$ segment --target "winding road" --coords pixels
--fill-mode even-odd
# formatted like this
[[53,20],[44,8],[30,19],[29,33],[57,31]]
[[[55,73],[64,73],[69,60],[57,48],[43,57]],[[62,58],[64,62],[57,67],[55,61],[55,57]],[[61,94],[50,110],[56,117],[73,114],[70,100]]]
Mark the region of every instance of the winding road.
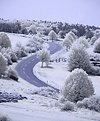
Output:
[[[35,55],[33,55],[30,57],[23,60],[19,63],[17,64],[16,68],[15,68],[18,73],[19,76],[28,82],[35,86],[40,87],[47,87],[47,86],[51,87],[56,90],[59,91],[59,90],[55,88],[40,80],[34,75],[33,70],[34,66],[40,61],[37,57],[36,53]],[[54,42],[50,42],[52,43],[49,43],[49,46],[50,54],[53,54],[61,49],[61,46],[58,44]]]

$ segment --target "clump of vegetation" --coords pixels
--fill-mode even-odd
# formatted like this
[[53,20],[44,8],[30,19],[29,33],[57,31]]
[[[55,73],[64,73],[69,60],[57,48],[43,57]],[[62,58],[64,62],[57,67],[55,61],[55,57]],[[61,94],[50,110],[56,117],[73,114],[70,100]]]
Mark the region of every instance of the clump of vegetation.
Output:
[[94,94],[94,89],[91,81],[88,77],[88,76],[84,70],[80,69],[76,68],[78,69],[73,70],[67,79],[65,83],[63,89],[62,87],[62,91],[61,91],[64,98],[70,101],[75,102],[80,101],[78,100],[83,100],[85,98],[90,96]]

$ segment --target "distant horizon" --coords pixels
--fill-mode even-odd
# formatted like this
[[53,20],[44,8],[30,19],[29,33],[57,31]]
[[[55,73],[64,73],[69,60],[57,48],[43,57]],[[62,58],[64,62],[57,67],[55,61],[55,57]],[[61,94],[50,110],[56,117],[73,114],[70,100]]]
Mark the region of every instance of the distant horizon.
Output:
[[0,18],[2,18],[12,20],[39,20],[47,21],[60,22],[65,22],[71,24],[80,24],[92,26],[100,27],[100,21],[99,23],[100,18],[100,14],[99,13],[100,9],[99,4],[100,6],[100,0],[64,0],[28,0],[0,0],[0,5],[1,3],[0,10]]
[[60,21],[48,20],[44,20],[32,19],[8,19],[0,18],[0,19],[12,21],[18,20],[19,21],[35,21],[33,20],[37,21],[41,21],[54,22],[60,22],[70,24],[68,25],[75,24],[76,25],[77,24],[86,26],[86,25],[90,26],[94,26],[100,28],[100,26],[92,25],[81,23],[72,23],[65,21]]

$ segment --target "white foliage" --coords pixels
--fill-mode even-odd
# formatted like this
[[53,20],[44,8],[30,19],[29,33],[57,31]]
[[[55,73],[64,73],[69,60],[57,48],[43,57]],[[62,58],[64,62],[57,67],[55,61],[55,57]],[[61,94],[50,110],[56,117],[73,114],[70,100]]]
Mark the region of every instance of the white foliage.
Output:
[[8,36],[7,37],[7,33],[6,35],[3,31],[1,34],[0,32],[0,45],[1,47],[5,47],[6,48],[11,47],[11,42]]
[[45,49],[48,49],[49,48],[49,44],[45,43],[44,42],[42,46],[44,50]]
[[80,108],[84,108],[97,111],[98,112],[100,112],[100,97],[93,95],[95,96],[88,97],[90,98],[85,98],[84,100],[80,101],[77,102],[77,107]]
[[91,65],[88,53],[87,52],[84,48],[84,47],[79,44],[77,45],[78,44],[74,44],[70,50],[69,54],[68,63],[68,67],[70,71],[74,70],[76,68],[81,68],[88,73],[89,73],[91,66]]
[[0,53],[0,74],[5,74],[6,68],[7,70],[7,61],[4,56]]
[[90,41],[90,44],[93,45],[97,39],[95,36],[93,36]]
[[[79,37],[81,38],[77,39],[76,44],[81,44],[84,48],[88,48],[89,46],[88,40],[83,37]],[[73,42],[73,44],[74,44],[74,43]]]
[[65,46],[67,51],[69,50],[72,44],[71,40],[66,37],[65,38],[63,41],[63,46]]
[[10,68],[9,68],[7,73],[8,77],[13,79],[14,80],[18,81],[18,75],[16,71]]
[[98,38],[98,39],[94,44],[94,52],[99,53],[100,53],[100,38]]
[[24,46],[21,45],[21,43],[17,43],[16,47],[15,52],[18,58],[24,57],[27,56],[26,50],[25,50]]
[[56,40],[57,38],[57,34],[53,31],[55,30],[51,30],[48,35],[50,40]]
[[63,46],[65,46],[67,51],[69,50],[72,44],[76,39],[76,37],[74,33],[72,32],[68,32],[70,33],[66,34],[66,36],[63,42]]
[[76,36],[71,30],[68,34],[69,37],[72,41],[73,43],[76,39]]
[[66,102],[65,103],[61,108],[62,111],[73,111],[75,106],[73,102],[68,101]]
[[45,61],[46,65],[47,66],[48,66],[50,59],[50,51],[47,50],[47,49],[43,49],[39,51],[38,54],[39,57],[42,63],[41,67],[43,67],[43,64]]
[[94,89],[92,83],[88,77],[88,76],[84,70],[80,69],[76,69],[73,71],[72,72],[67,79],[64,86],[62,90],[62,94],[64,97],[65,98],[70,101],[75,102],[80,101],[78,100],[83,100],[85,98],[90,96],[94,94]]
[[6,53],[3,54],[3,55],[7,60],[8,65],[12,65],[12,61],[10,55]]
[[95,30],[94,36],[98,39],[100,36],[100,29],[96,29],[98,30]]
[[31,25],[29,29],[29,32],[32,34],[36,34],[37,33],[36,30],[36,26],[35,25]]

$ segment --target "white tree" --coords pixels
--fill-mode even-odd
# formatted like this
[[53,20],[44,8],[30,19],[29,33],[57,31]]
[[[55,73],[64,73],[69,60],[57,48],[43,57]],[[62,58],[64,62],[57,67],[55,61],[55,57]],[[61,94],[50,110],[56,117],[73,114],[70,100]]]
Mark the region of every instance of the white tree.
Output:
[[83,37],[78,38],[80,39],[76,39],[78,40],[73,43],[74,46],[74,44],[79,45],[79,44],[85,48],[88,48],[89,46],[88,40]]
[[94,52],[96,53],[100,53],[100,37],[94,44]]
[[69,31],[71,32],[67,33],[65,38],[63,42],[63,46],[65,46],[67,51],[69,50],[72,44],[76,39],[76,36],[73,32]]
[[43,49],[39,51],[38,54],[39,57],[42,63],[41,67],[43,68],[43,64],[45,61],[46,65],[47,66],[48,66],[50,59],[50,53],[47,49]]
[[63,41],[63,46],[67,47],[66,48],[66,50],[67,52],[70,48],[72,44],[71,40],[67,37],[65,37]]
[[7,61],[4,56],[0,53],[0,75],[5,74],[6,68],[7,70]]
[[90,96],[94,94],[94,89],[91,81],[88,77],[88,76],[84,70],[80,69],[76,68],[78,69],[76,69],[73,71],[72,72],[67,79],[63,88],[62,89],[62,94],[64,97],[66,99],[73,102],[78,102],[76,101],[83,100],[85,98]]
[[76,39],[76,36],[71,30],[68,34],[70,38],[70,40],[71,38],[73,43]]
[[36,26],[35,25],[31,25],[29,29],[29,32],[32,34],[37,34]]
[[11,47],[11,42],[8,36],[7,37],[7,33],[6,35],[3,31],[1,34],[0,32],[0,45],[1,47],[5,47],[6,48]]
[[79,45],[74,44],[70,50],[69,54],[68,63],[68,67],[70,71],[74,70],[76,68],[81,68],[88,73],[90,73],[91,65],[88,53],[87,52],[83,46],[79,44]]
[[100,36],[100,29],[96,29],[98,30],[95,30],[94,36],[98,39]]
[[93,36],[90,41],[90,44],[93,45],[97,39],[95,36]]
[[52,41],[57,39],[57,35],[54,30],[51,30],[48,35],[50,40],[52,40]]

